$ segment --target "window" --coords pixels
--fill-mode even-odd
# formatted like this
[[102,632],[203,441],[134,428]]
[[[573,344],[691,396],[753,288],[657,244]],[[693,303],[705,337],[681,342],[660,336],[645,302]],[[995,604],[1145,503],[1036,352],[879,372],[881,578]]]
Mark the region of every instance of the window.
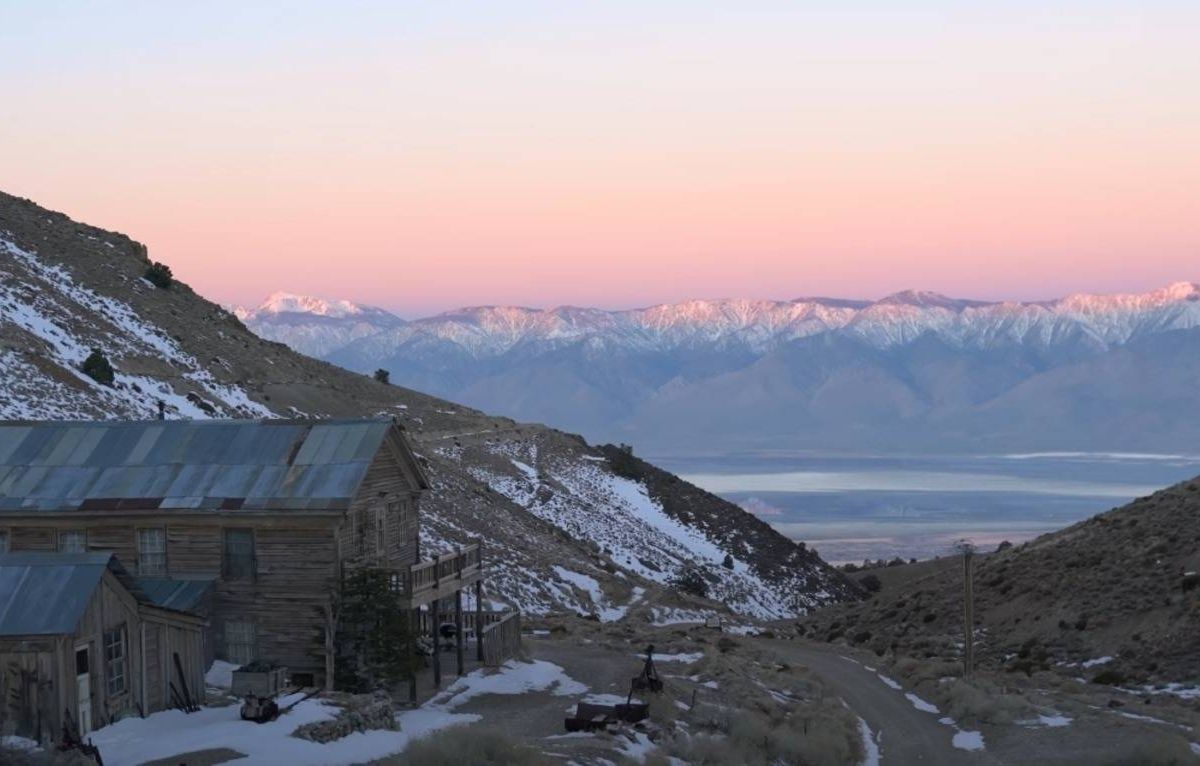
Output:
[[126,642],[125,629],[123,625],[113,630],[106,631],[103,636],[107,695],[112,697],[126,693]]
[[352,534],[355,558],[363,558],[366,554],[368,537],[367,514],[365,508],[359,508],[352,513]]
[[167,576],[165,530],[160,528],[137,529],[138,559],[138,573],[143,576]]
[[388,504],[386,513],[383,509],[375,508],[376,526],[376,545],[375,549],[376,555],[382,558],[386,557],[386,520],[392,509],[392,504]]
[[7,529],[0,529],[0,553],[7,553],[9,550],[9,533]]
[[250,579],[256,576],[256,565],[254,535],[251,529],[234,529],[224,529],[224,559],[223,572],[226,577],[232,579]]
[[87,548],[87,538],[86,531],[80,530],[69,530],[59,532],[58,537],[58,551],[65,553],[79,553],[86,552]]
[[242,621],[225,621],[225,657],[227,661],[240,665],[245,665],[254,661],[257,657],[256,634],[255,626],[252,622]]

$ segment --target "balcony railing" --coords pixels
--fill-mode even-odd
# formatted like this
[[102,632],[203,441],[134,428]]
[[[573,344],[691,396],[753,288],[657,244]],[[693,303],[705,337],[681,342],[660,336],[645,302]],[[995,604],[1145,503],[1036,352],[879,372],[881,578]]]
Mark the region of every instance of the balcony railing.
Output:
[[476,543],[451,552],[440,554],[431,559],[419,562],[404,570],[394,570],[391,575],[392,588],[404,594],[415,604],[425,603],[436,598],[441,598],[463,588],[480,579],[482,572],[481,545]]

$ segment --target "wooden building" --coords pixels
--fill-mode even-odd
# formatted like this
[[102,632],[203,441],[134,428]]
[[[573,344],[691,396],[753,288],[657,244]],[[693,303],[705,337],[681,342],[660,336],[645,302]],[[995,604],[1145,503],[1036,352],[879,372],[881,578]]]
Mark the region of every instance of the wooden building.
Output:
[[278,420],[0,423],[0,551],[102,551],[114,553],[137,577],[165,581],[164,592],[180,581],[212,581],[205,655],[241,664],[258,658],[288,666],[297,684],[331,683],[338,589],[343,573],[358,566],[388,569],[407,609],[415,610],[439,600],[453,599],[461,611],[461,591],[479,583],[483,572],[478,545],[426,562],[420,561],[418,502],[428,483],[400,428],[390,419],[363,420]]
[[203,696],[204,682],[203,618],[155,604],[111,553],[10,553],[0,555],[0,734],[15,734],[46,742],[60,739],[64,725],[78,737],[119,718],[174,707],[177,698]]

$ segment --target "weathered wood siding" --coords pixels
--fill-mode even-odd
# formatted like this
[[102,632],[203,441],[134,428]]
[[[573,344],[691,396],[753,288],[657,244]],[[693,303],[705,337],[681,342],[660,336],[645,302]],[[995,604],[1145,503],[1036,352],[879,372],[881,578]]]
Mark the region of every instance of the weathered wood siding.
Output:
[[37,524],[26,525],[15,523],[9,523],[10,537],[10,551],[55,551],[57,542],[55,528],[39,521]]
[[[416,487],[387,450],[382,450],[370,466],[357,495],[338,530],[339,555],[347,568],[377,566],[391,568],[401,568],[417,563],[419,556],[419,519]],[[381,520],[383,537],[381,547],[379,533]]]
[[52,639],[0,640],[0,736],[17,735],[43,742],[52,740],[57,734],[58,685],[56,673],[56,642]]
[[332,601],[338,582],[337,552],[332,517],[301,527],[301,520],[283,516],[247,526],[254,530],[258,575],[252,579],[218,579],[214,607],[215,656],[225,659],[224,626],[227,621],[249,622],[255,625],[258,657],[285,665],[294,672],[324,673],[324,630],[326,608]]
[[[69,648],[71,662],[73,668],[75,644],[88,643],[90,651],[90,679],[92,702],[93,727],[97,728],[126,715],[137,713],[139,709],[141,680],[140,661],[141,653],[140,620],[137,602],[120,584],[111,572],[105,572],[100,584],[79,622],[74,642]],[[125,691],[109,696],[107,688],[108,676],[104,655],[103,636],[105,632],[124,627],[125,635]],[[71,683],[68,689],[68,710],[77,710],[75,685]]]

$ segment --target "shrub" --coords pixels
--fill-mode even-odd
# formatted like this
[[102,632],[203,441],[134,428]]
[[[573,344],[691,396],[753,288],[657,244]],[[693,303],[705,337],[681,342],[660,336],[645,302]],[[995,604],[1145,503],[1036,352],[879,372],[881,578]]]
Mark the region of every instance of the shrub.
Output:
[[1095,675],[1090,681],[1094,684],[1107,685],[1114,686],[1123,683],[1125,679],[1123,674],[1119,671],[1114,669],[1106,669]]
[[671,585],[683,592],[701,598],[706,598],[708,594],[708,583],[700,571],[693,567],[688,567],[671,580]]
[[115,373],[111,364],[104,354],[98,349],[94,349],[81,366],[81,371],[101,385],[111,386],[115,379]]
[[534,749],[519,744],[502,732],[492,729],[473,729],[468,736],[453,728],[412,743],[401,755],[386,759],[379,763],[397,766],[467,766],[540,766],[553,762]]
[[173,283],[173,275],[170,267],[165,264],[158,262],[152,262],[146,269],[143,276],[148,281],[158,288],[163,289],[170,289]]
[[734,569],[734,561],[732,555],[727,553],[724,558],[722,564],[723,567],[730,570]]
[[859,581],[861,586],[869,593],[875,593],[880,591],[882,587],[882,583],[876,575],[872,574],[868,574]]
[[373,373],[374,380],[382,384],[389,384],[390,380],[390,374],[388,370],[380,368]]

